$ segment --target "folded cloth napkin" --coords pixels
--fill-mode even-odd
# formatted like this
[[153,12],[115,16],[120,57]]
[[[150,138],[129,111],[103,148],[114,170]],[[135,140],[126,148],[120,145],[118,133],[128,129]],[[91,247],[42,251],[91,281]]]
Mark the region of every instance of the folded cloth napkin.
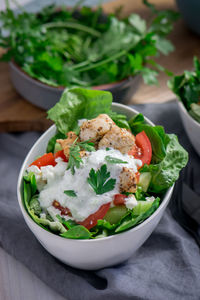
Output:
[[[197,300],[200,296],[200,255],[198,246],[192,236],[184,230],[172,216],[169,208],[165,213],[161,221],[151,236],[137,252],[127,261],[122,264],[93,272],[74,269],[60,262],[52,256],[42,247],[28,228],[24,221],[18,205],[16,194],[16,186],[19,170],[25,156],[40,134],[35,132],[15,134],[0,134],[0,146],[0,174],[1,178],[0,197],[0,245],[8,252],[25,265],[41,279],[69,300],[98,300],[106,299],[111,300],[142,299],[163,300],[178,299]],[[200,176],[200,159],[192,147],[184,131],[178,112],[176,102],[171,102],[164,104],[152,104],[133,106],[139,111],[143,113],[157,124],[164,125],[167,132],[178,134],[181,143],[190,154],[189,165],[193,167],[193,188],[196,193],[200,194],[199,180]]]

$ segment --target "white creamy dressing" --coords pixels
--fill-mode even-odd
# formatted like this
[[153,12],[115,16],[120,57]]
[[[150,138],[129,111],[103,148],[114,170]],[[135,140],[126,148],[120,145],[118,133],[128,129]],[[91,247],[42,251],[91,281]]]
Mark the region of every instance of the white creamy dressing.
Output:
[[[34,172],[36,176],[37,186],[39,183],[40,189],[39,202],[44,211],[48,211],[52,217],[59,213],[60,216],[60,211],[52,206],[52,201],[57,200],[61,206],[69,208],[74,219],[79,222],[83,221],[90,215],[94,213],[104,204],[111,202],[114,195],[119,193],[119,176],[124,166],[131,168],[136,172],[142,164],[141,160],[135,159],[127,154],[123,154],[119,151],[114,149],[107,151],[104,148],[96,151],[87,153],[89,155],[82,159],[83,163],[79,169],[75,169],[75,173],[73,176],[70,170],[66,170],[67,166],[67,163],[63,162],[62,159],[57,159],[57,164],[55,167],[51,166],[42,167],[39,169],[34,166],[28,167],[28,172]],[[103,164],[107,164],[107,169],[110,173],[111,178],[116,179],[116,183],[114,189],[101,195],[97,195],[87,181],[90,171],[93,167],[95,171],[100,168]],[[111,164],[105,161],[105,157],[109,155],[127,162],[127,164]],[[70,197],[63,192],[66,190],[74,190],[77,196],[75,197]],[[128,206],[136,205],[134,200],[134,204],[127,202]]]
[[128,209],[132,209],[136,206],[137,206],[138,203],[134,195],[130,195],[126,198],[125,199],[125,205]]

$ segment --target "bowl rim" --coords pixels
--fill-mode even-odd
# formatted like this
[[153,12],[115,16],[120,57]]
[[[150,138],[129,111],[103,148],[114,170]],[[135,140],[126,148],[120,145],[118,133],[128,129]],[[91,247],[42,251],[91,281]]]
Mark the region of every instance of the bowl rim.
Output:
[[[32,151],[33,148],[36,148],[43,138],[44,134],[46,134],[52,131],[52,129],[56,127],[55,125],[52,125],[49,129],[45,131],[33,145],[27,154],[24,160],[19,173],[17,185],[17,195],[18,201],[22,214],[24,218],[27,217],[33,226],[39,230],[41,230],[49,236],[61,241],[61,240],[73,243],[99,243],[104,240],[111,240],[115,239],[119,236],[124,235],[128,235],[132,232],[138,231],[139,230],[144,226],[146,225],[154,218],[159,214],[166,202],[168,202],[170,196],[173,190],[174,186],[174,184],[166,190],[166,193],[165,193],[161,203],[154,213],[149,217],[141,223],[139,224],[135,227],[129,229],[123,232],[108,236],[96,239],[70,239],[64,238],[50,231],[48,231],[39,226],[31,217],[26,210],[22,201],[23,197],[20,190],[21,190],[21,183],[23,176],[27,163],[28,157]],[[125,109],[130,112],[136,114],[140,113],[139,112],[133,108],[118,103],[112,102],[112,107],[121,108]],[[145,121],[149,124],[153,126],[155,126],[155,124],[146,117],[144,116]]]
[[194,125],[195,123],[200,129],[200,123],[198,122],[193,118],[192,117],[188,112],[183,103],[181,100],[177,99],[178,104],[180,109],[182,110],[185,115],[187,115],[190,120],[193,121]]
[[[68,87],[62,86],[53,86],[49,84],[43,82],[31,76],[26,72],[13,60],[9,62],[9,64],[10,68],[15,70],[16,72],[20,73],[23,78],[28,80],[32,82],[34,84],[40,87],[45,89],[49,89],[53,91],[63,91]],[[97,90],[95,89],[105,90],[109,89],[110,90],[114,89],[132,80],[139,78],[139,76],[137,73],[136,75],[127,77],[118,81],[113,82],[111,83],[107,83],[95,86],[92,86],[91,89]]]

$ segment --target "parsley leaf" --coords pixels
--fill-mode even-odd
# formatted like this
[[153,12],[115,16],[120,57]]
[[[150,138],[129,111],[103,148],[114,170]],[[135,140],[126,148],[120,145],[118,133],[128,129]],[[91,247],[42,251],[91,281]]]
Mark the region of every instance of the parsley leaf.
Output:
[[89,176],[87,179],[88,182],[96,193],[97,194],[103,194],[112,190],[113,190],[116,182],[116,179],[111,178],[108,180],[107,180],[110,176],[110,172],[107,171],[107,167],[105,164],[101,166],[101,168],[96,171],[92,168],[90,171]]
[[76,197],[77,196],[74,190],[65,190],[64,192],[67,196],[72,197]]
[[108,155],[108,156],[105,157],[105,159],[108,163],[113,164],[121,164],[119,163],[123,164],[127,164],[129,162],[125,161],[122,160]]
[[94,144],[88,141],[88,140],[86,141],[77,143],[77,141],[78,137],[71,146],[70,149],[69,154],[69,158],[67,170],[70,169],[73,176],[75,173],[75,167],[78,168],[80,168],[81,163],[83,163],[83,161],[80,155],[80,151],[83,150],[90,152],[95,151],[95,149]]

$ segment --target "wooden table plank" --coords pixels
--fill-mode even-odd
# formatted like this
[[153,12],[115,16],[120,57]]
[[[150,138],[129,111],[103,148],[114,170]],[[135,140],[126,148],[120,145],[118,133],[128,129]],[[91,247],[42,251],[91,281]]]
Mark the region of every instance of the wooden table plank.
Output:
[[64,298],[57,293],[38,278],[24,266],[19,262],[9,255],[0,247],[0,299],[3,300],[56,300],[64,300]]
[[[8,65],[5,63],[0,63],[0,132],[37,130],[42,131],[49,127],[50,123],[46,118],[46,113],[45,111],[34,106],[25,100],[14,90],[9,77]],[[196,35],[187,29],[182,19],[176,23],[173,33],[171,34],[171,38],[177,50],[167,56],[162,55],[156,60],[168,69],[172,71],[176,74],[180,74],[183,70],[192,68],[192,59],[193,55],[198,55],[200,51],[200,38]],[[149,86],[142,83],[136,93],[131,100],[130,103],[163,102],[171,100],[174,96],[168,88],[166,84],[168,77],[164,74],[159,74],[159,86]],[[116,0],[103,5],[106,12],[111,12],[122,4],[124,7],[123,12],[123,16],[126,16],[132,12],[138,13],[147,18],[150,11],[143,5],[141,0]],[[174,0],[155,0],[151,2],[156,4],[159,9],[176,9]]]

